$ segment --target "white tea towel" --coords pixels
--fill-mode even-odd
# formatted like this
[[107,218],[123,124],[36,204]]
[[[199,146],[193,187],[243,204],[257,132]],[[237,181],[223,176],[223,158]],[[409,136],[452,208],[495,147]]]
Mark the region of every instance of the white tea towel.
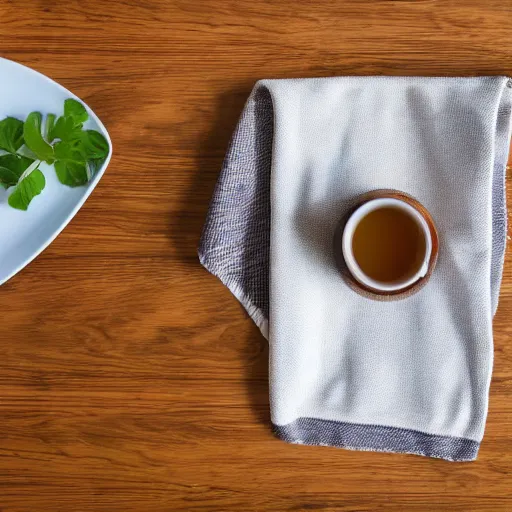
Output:
[[[213,198],[199,250],[201,263],[231,289],[269,340],[271,417],[276,436],[293,443],[336,446],[353,449],[411,453],[458,461],[475,460],[484,431],[493,358],[492,318],[497,306],[506,239],[505,172],[510,137],[512,84],[506,77],[452,78],[374,77],[343,77],[335,78],[259,81],[249,98],[235,132]],[[377,189],[397,189],[415,197],[431,212],[439,232],[440,244],[438,264],[428,284],[414,296],[394,302],[375,302],[352,291],[341,278],[332,253],[333,236],[338,223],[356,196]]]

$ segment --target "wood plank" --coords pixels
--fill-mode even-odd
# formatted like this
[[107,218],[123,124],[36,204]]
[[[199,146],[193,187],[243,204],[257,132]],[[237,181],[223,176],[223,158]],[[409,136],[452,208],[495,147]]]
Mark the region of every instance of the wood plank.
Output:
[[269,430],[267,344],[230,292],[198,265],[196,249],[208,204],[233,128],[253,84],[260,78],[362,75],[476,76],[512,74],[512,4],[498,0],[459,2],[455,0],[348,0],[344,1],[186,0],[53,1],[27,0],[0,4],[2,55],[38,69],[68,87],[92,106],[107,126],[113,140],[114,156],[103,180],[74,220],[40,257],[0,289],[2,324],[0,339],[0,504],[1,512],[74,511],[305,511],[511,511],[512,455],[512,248],[508,248],[499,310],[495,320],[495,362],[486,435],[477,461],[466,465],[417,457],[288,445],[275,439]]

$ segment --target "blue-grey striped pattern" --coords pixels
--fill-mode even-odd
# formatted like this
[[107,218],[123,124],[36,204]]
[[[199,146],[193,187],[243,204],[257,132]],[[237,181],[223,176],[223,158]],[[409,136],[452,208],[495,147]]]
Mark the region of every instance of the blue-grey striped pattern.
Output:
[[243,302],[249,313],[260,327],[262,322],[268,320],[269,304],[270,195],[270,174],[273,131],[273,112],[270,94],[266,88],[257,88],[248,100],[231,141],[211,203],[200,244],[199,253],[201,263],[213,274],[220,278],[225,285]]
[[290,443],[323,446],[332,446],[349,449],[403,453],[421,455],[455,461],[471,461],[476,459],[479,447],[479,442],[473,440],[461,438],[428,434],[412,430],[376,425],[365,425],[311,418],[300,418],[290,424],[282,426],[273,425],[273,431],[281,439]]

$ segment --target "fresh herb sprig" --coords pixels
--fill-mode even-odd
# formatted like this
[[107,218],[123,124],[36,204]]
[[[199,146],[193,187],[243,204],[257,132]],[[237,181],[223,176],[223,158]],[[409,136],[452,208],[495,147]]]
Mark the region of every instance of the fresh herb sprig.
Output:
[[54,166],[59,181],[63,184],[72,187],[85,185],[92,177],[109,153],[109,144],[102,134],[94,130],[84,130],[83,125],[88,119],[87,111],[81,103],[73,99],[67,99],[64,103],[64,114],[58,118],[53,114],[48,114],[43,127],[43,115],[38,112],[29,113],[25,122],[10,116],[0,122],[0,186],[6,188],[15,187],[8,199],[9,206],[26,211],[33,198],[42,192],[46,184],[45,176],[39,168],[41,161]]

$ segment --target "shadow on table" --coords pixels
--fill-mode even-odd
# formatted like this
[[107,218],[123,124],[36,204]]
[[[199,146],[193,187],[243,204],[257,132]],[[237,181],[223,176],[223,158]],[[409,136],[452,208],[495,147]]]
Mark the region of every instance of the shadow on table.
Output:
[[[169,221],[172,238],[179,261],[187,265],[200,266],[197,253],[199,241],[213,191],[232,135],[254,83],[251,82],[219,95],[209,128],[198,142],[195,164],[195,173],[191,180],[191,184],[182,201],[182,207],[177,216],[175,212]],[[246,315],[251,324],[243,350],[248,358],[245,377],[249,402],[256,421],[270,430],[269,390],[268,379],[268,342],[240,305],[240,316]]]
[[191,181],[191,185],[184,198],[182,210],[177,214],[173,212],[170,222],[172,238],[176,244],[175,249],[181,262],[193,265],[199,265],[197,250],[202,229],[208,209],[210,200],[232,135],[243,108],[254,84],[250,83],[233,90],[225,92],[218,97],[211,123],[208,130],[198,142],[198,148],[196,157],[195,174]]

